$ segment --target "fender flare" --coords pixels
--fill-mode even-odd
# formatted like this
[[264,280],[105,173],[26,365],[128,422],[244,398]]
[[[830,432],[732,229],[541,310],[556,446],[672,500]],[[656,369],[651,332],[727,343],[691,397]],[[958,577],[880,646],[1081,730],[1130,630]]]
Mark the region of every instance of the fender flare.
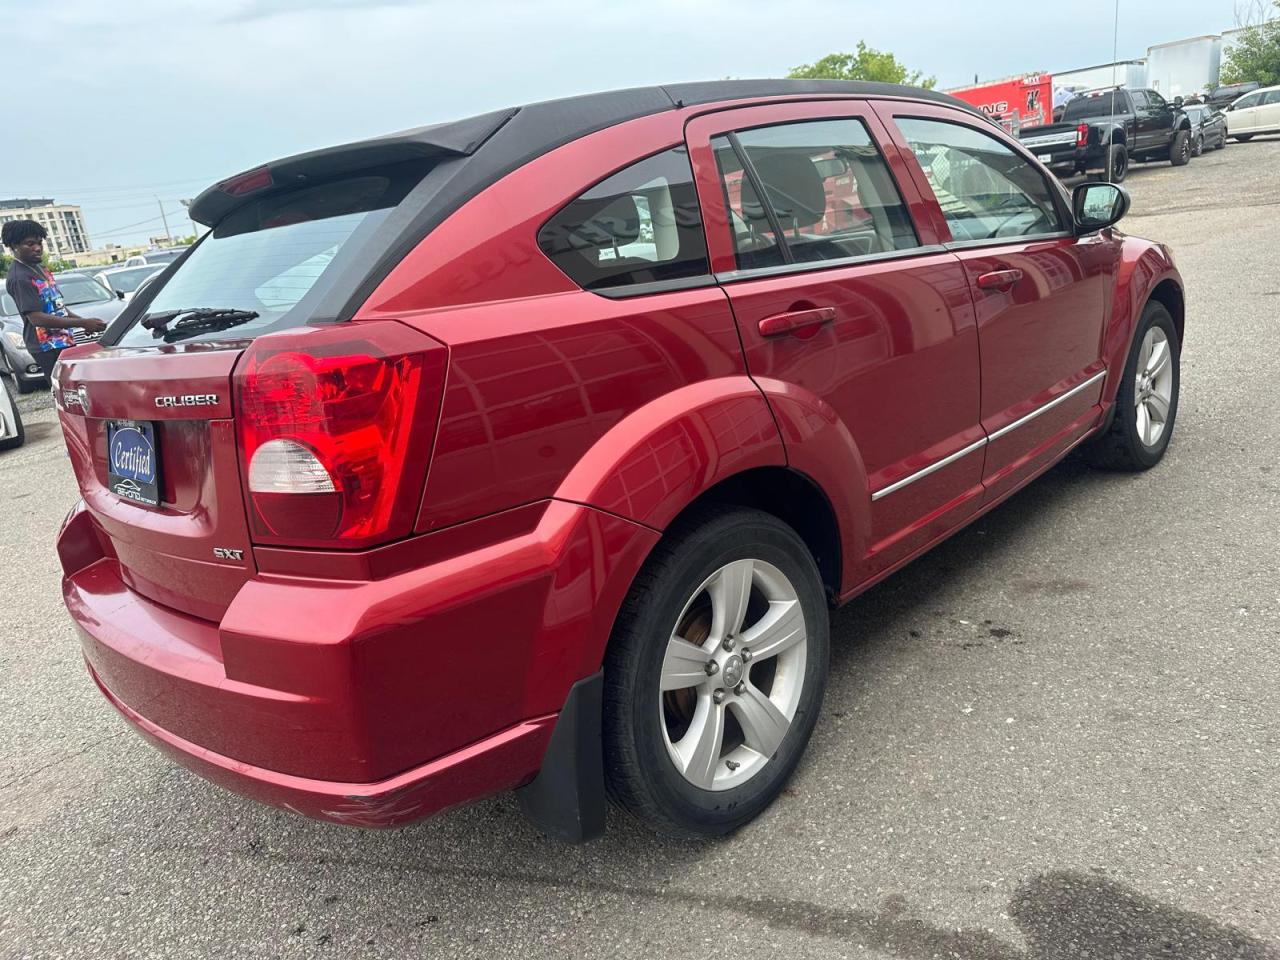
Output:
[[785,448],[789,468],[807,477],[825,494],[836,517],[842,552],[840,596],[847,595],[860,578],[865,555],[871,541],[871,505],[869,481],[861,453],[848,427],[830,404],[812,392],[781,380],[762,378],[757,381],[775,415]]
[[649,402],[622,419],[594,443],[563,480],[554,498],[587,505],[661,531],[698,495],[736,473],[762,466],[786,466],[786,458],[778,427],[759,388],[748,376],[742,375],[704,380],[678,389]]
[[1111,373],[1106,382],[1101,402],[1110,405],[1114,402],[1139,318],[1146,304],[1160,284],[1170,281],[1181,291],[1185,289],[1182,279],[1167,252],[1159,244],[1144,244],[1144,248],[1133,257],[1122,251],[1103,347],[1103,354],[1107,368]]

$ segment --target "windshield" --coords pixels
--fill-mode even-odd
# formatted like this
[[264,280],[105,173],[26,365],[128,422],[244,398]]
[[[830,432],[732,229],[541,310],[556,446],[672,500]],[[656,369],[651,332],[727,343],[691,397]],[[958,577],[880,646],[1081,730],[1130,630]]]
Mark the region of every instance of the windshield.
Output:
[[142,266],[144,267],[131,268],[118,271],[113,271],[101,277],[113,290],[127,293],[133,293],[145,279],[160,271],[154,266]]
[[[323,293],[321,279],[337,273],[333,268],[338,259],[349,259],[423,175],[420,166],[413,171],[393,170],[356,176],[253,201],[227,215],[193,250],[145,308],[148,313],[194,308],[235,309],[257,312],[258,319],[234,328],[237,340],[307,320],[305,297]],[[157,344],[151,332],[135,323],[117,342],[124,347]],[[189,339],[226,339],[226,332],[211,331]]]
[[1077,97],[1066,103],[1062,117],[1062,122],[1085,119],[1110,116],[1114,113],[1124,113],[1130,109],[1127,95],[1120,91],[1115,91],[1088,95]]
[[63,293],[64,302],[68,305],[77,305],[91,303],[107,302],[114,299],[112,293],[98,281],[89,277],[81,275],[61,275],[54,277],[59,289]]

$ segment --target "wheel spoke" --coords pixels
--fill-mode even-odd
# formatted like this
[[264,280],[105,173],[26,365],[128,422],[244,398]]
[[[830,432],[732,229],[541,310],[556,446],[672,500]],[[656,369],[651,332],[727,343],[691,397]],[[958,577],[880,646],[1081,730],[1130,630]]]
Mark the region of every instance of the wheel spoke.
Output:
[[1141,441],[1145,444],[1150,445],[1149,433],[1151,424],[1149,414],[1145,402],[1139,402],[1137,406],[1137,411],[1136,426],[1138,435]]
[[706,665],[710,659],[710,654],[705,650],[679,637],[673,637],[669,640],[662,667],[661,686],[662,691],[682,689],[699,685],[707,680]]
[[769,611],[741,637],[742,645],[749,648],[755,662],[775,656],[806,639],[806,633],[803,612],[798,600],[771,601]]
[[1140,349],[1138,367],[1139,370],[1146,371],[1151,356],[1153,345],[1153,339],[1150,335],[1144,338]]
[[705,789],[711,789],[723,742],[725,707],[714,703],[709,696],[699,697],[698,705],[686,735],[674,747],[681,760],[683,774],[694,784]]
[[1146,362],[1144,369],[1148,377],[1153,379],[1163,371],[1170,361],[1170,353],[1167,341],[1162,340],[1153,343],[1151,352]]
[[1146,406],[1149,418],[1156,423],[1163,423],[1167,422],[1170,404],[1168,400],[1154,392],[1147,397]]
[[766,758],[771,758],[782,742],[790,726],[790,721],[768,697],[748,682],[745,692],[730,704],[742,728],[746,744]]
[[708,588],[713,610],[713,619],[710,636],[719,644],[727,635],[739,633],[745,619],[751,591],[755,561],[748,559],[729,564],[720,570],[718,575]]

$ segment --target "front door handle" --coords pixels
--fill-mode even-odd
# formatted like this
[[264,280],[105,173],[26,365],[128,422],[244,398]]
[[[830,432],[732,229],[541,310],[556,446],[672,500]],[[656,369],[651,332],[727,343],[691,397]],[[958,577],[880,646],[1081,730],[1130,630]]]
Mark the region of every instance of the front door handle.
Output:
[[833,321],[837,311],[831,306],[785,312],[760,319],[758,326],[761,336],[774,337],[793,333],[802,337],[807,328],[812,328],[811,336],[817,332],[817,327]]
[[977,280],[977,286],[983,290],[1008,290],[1022,279],[1024,273],[1019,269],[1005,269],[986,273],[979,276]]

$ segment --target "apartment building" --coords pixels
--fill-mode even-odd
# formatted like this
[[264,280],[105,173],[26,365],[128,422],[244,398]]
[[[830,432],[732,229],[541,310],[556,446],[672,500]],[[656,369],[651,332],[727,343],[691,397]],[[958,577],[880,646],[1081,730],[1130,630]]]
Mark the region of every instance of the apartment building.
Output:
[[0,200],[0,223],[21,219],[35,220],[44,226],[48,234],[45,246],[46,255],[53,260],[66,259],[75,254],[86,253],[91,249],[80,207],[75,205],[58,204],[49,198],[15,198]]

